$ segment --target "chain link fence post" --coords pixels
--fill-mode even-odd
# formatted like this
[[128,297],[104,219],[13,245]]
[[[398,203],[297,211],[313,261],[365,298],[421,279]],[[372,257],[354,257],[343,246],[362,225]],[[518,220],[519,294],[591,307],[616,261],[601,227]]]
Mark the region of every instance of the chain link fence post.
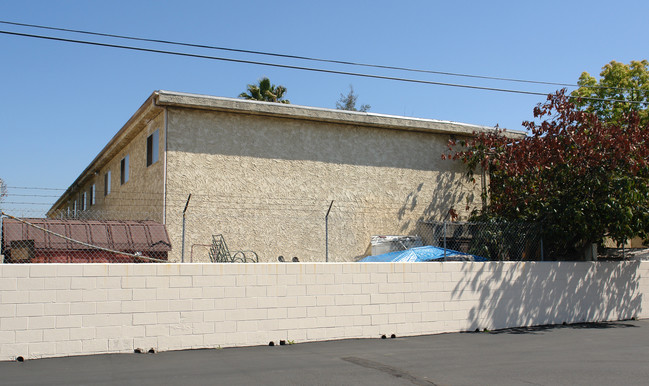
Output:
[[444,253],[444,257],[446,257],[447,251],[447,223],[448,222],[444,221],[443,226],[443,243]]
[[326,249],[325,253],[326,257],[325,261],[328,262],[329,260],[329,255],[328,238],[329,234],[328,233],[328,220],[329,216],[334,200],[332,200],[325,216],[325,243]]
[[0,208],[0,264],[4,264],[4,239],[2,222],[3,222],[4,215],[2,215],[2,208]]
[[184,263],[185,245],[185,229],[186,213],[191,197],[191,193],[190,193],[187,199],[186,204],[182,213],[182,232],[181,253],[181,263]]

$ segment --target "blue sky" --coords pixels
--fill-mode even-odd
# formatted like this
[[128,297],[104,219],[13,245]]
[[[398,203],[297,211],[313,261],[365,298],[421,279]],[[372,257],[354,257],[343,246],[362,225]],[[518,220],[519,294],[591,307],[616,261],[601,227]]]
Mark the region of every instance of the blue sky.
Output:
[[[0,2],[0,20],[260,51],[458,73],[566,83],[575,83],[583,70],[598,75],[602,66],[612,60],[626,62],[648,58],[649,33],[646,25],[649,3],[642,1],[490,1],[337,1],[317,2],[295,1],[103,1],[38,1]],[[59,195],[60,191],[14,189],[18,187],[67,188],[153,91],[159,89],[233,97],[245,90],[245,86],[264,76],[288,88],[287,98],[294,104],[331,108],[352,83],[361,104],[371,104],[371,112],[464,122],[520,130],[522,120],[531,119],[532,108],[544,97],[380,80],[96,47],[0,34],[0,145],[0,176],[10,188],[3,209],[23,216],[32,210],[47,210],[47,205],[21,205],[16,202],[54,202],[56,197],[33,197],[40,195]],[[559,86],[545,86],[363,68],[146,44],[149,48],[177,50],[224,57],[443,82],[549,93]],[[0,24],[0,30],[141,46],[145,44],[4,25]]]

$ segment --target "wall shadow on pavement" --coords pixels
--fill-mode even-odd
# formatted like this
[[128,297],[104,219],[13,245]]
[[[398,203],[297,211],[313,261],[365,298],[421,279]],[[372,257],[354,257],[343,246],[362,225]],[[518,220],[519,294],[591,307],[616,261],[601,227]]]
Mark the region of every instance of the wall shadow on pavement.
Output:
[[604,329],[627,328],[637,328],[638,326],[633,324],[621,322],[586,322],[584,323],[565,324],[543,325],[539,326],[519,327],[508,328],[487,332],[490,334],[511,334],[515,335],[522,334],[540,334],[546,332],[550,332],[563,329]]
[[[490,330],[522,326],[536,326],[619,320],[627,320],[638,316],[642,310],[642,295],[639,290],[640,262],[491,262],[489,263],[468,263],[461,266],[466,279],[458,282],[452,292],[452,299],[457,300],[469,300],[479,305],[471,307],[466,318],[469,330],[486,328]],[[475,265],[482,265],[477,271]]]

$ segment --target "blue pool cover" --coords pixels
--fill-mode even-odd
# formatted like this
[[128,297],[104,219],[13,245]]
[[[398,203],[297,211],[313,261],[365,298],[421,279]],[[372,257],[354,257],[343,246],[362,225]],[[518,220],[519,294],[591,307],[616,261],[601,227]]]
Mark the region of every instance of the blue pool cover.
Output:
[[462,255],[471,256],[473,261],[487,261],[487,259],[479,256],[473,256],[469,254],[453,250],[430,246],[424,246],[422,247],[416,247],[401,251],[397,251],[373,256],[368,256],[360,260],[360,262],[419,262],[432,261],[442,259],[446,256],[455,255]]

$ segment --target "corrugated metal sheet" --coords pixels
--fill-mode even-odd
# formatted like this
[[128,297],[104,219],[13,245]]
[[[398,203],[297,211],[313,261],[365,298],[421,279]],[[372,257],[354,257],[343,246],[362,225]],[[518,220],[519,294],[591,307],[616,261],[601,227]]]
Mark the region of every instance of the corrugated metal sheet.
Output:
[[[45,219],[26,218],[22,220],[54,233],[85,243],[109,249],[121,251],[166,252],[172,250],[166,227],[162,224],[152,221],[96,221]],[[13,219],[4,219],[2,223],[3,237],[3,248],[10,247],[12,241],[20,241],[33,240],[35,250],[80,250],[93,249],[81,244],[73,242]]]

